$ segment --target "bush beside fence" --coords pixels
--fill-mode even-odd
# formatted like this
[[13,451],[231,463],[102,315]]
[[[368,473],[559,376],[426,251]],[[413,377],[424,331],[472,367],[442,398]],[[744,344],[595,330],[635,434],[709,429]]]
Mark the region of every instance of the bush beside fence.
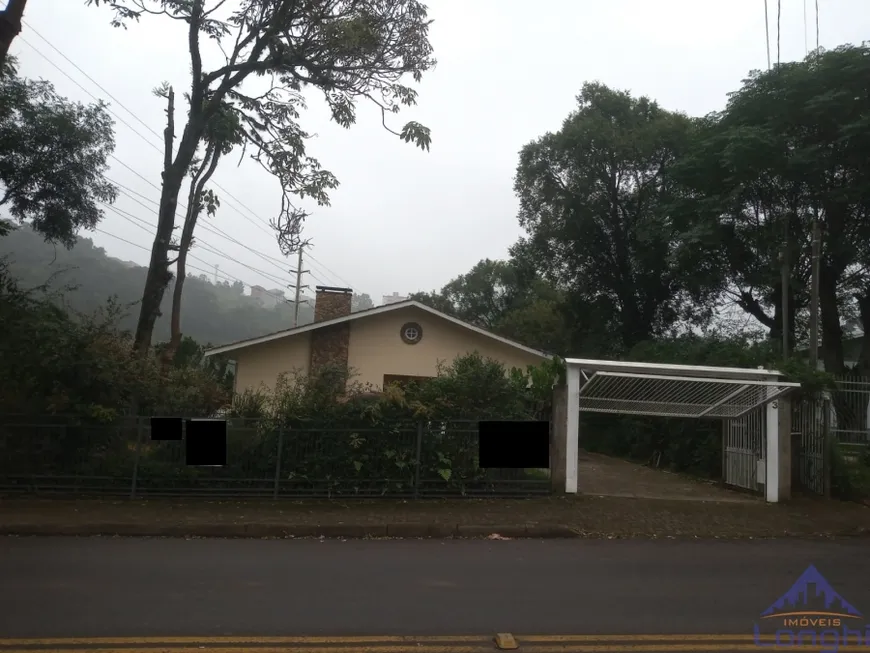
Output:
[[185,466],[184,441],[151,441],[149,419],[130,419],[107,425],[77,425],[27,418],[0,422],[0,492],[71,493],[141,496],[187,496],[191,495],[273,497],[406,497],[506,495],[517,496],[548,493],[550,486],[547,470],[482,470],[477,465],[477,422],[469,420],[396,422],[375,427],[354,427],[301,422],[277,426],[268,420],[229,419],[227,433],[227,466],[219,468]]

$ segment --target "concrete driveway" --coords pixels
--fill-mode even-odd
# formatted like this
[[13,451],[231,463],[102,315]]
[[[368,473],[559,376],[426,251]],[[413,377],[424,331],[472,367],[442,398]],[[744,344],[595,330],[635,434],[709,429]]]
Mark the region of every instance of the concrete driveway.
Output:
[[759,501],[762,497],[727,489],[714,482],[689,477],[599,454],[581,451],[579,458],[578,481],[578,488],[581,493],[602,496],[665,499],[675,499],[734,502],[744,502]]

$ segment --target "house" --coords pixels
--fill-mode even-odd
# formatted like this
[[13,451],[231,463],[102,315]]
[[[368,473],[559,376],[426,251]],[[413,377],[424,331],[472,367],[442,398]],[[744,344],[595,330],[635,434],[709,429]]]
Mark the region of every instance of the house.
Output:
[[213,348],[206,352],[206,356],[224,354],[236,362],[235,392],[262,387],[274,387],[280,374],[296,370],[306,375],[324,364],[338,364],[354,371],[353,381],[383,387],[387,382],[436,377],[439,362],[451,363],[458,356],[475,352],[503,363],[507,369],[540,364],[550,355],[497,335],[412,300],[407,300],[351,313],[352,289],[316,286],[315,321],[310,324]]
[[382,305],[392,304],[404,301],[409,297],[401,295],[400,296],[398,292],[394,292],[390,295],[382,295]]

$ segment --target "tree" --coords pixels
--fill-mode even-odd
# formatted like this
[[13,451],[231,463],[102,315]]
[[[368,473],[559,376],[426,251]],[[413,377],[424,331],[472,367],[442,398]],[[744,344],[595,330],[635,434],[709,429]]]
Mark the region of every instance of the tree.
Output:
[[[173,289],[170,325],[170,340],[163,353],[164,365],[172,361],[182,341],[181,324],[181,313],[183,288],[186,275],[186,260],[193,241],[194,230],[198,219],[203,209],[210,215],[214,216],[219,205],[219,201],[213,190],[204,188],[215,172],[221,157],[231,152],[234,146],[241,144],[240,125],[237,117],[225,104],[212,119],[204,137],[206,145],[203,160],[195,163],[195,170],[191,176],[186,211],[180,240],[176,248],[170,245],[170,249],[177,249],[175,284]],[[165,85],[155,92],[160,96],[166,98],[171,107],[174,100],[172,88]]]
[[425,292],[424,290],[410,294],[409,299],[419,302],[441,312],[458,317],[456,308],[450,300],[438,291]]
[[[147,14],[187,23],[192,83],[186,98],[189,112],[176,148],[173,110],[168,111],[163,177],[157,229],[134,344],[140,353],[148,350],[163,295],[171,279],[167,264],[180,188],[213,117],[226,106],[237,116],[245,145],[253,150],[252,157],[279,180],[282,192],[281,212],[273,222],[283,252],[287,255],[299,247],[301,226],[307,214],[292,205],[292,196],[310,197],[323,206],[329,203],[328,192],[339,182],[305,151],[308,135],[299,124],[300,111],[305,105],[303,91],[309,87],[321,91],[335,121],[346,128],[355,122],[357,101],[364,97],[381,108],[385,128],[387,115],[416,102],[416,92],[401,81],[408,74],[417,82],[433,64],[426,7],[417,0],[337,0],[329,2],[299,2],[295,0],[237,0],[234,12],[224,9],[226,0],[203,0],[86,0],[87,4],[106,4],[114,10],[113,25],[122,26]],[[429,130],[415,121],[394,134],[427,150],[430,142]],[[204,69],[203,41],[212,42],[225,60],[211,72]],[[257,76],[270,79],[265,91],[245,84]]]
[[520,292],[516,270],[506,261],[485,259],[477,263],[468,273],[461,275],[444,286],[441,293],[455,308],[455,312],[461,319],[485,328],[492,329],[518,298]]
[[[116,188],[102,177],[108,166],[106,162],[114,147],[113,123],[102,103],[87,105],[71,102],[58,95],[50,82],[19,78],[15,58],[9,58],[4,66],[0,80],[0,184],[3,188],[0,203],[17,222],[27,222],[47,240],[71,247],[80,228],[93,229],[104,214],[98,203],[112,203],[116,196]],[[7,232],[11,225],[7,222],[2,231]]]
[[374,307],[374,303],[371,297],[366,293],[358,294],[354,293],[352,297],[352,303],[351,308],[352,312],[355,312],[369,309]]
[[647,97],[637,98],[596,83],[586,83],[577,99],[578,107],[564,122],[561,131],[548,134],[522,148],[514,186],[520,200],[519,222],[529,234],[516,245],[513,253],[534,265],[540,274],[565,293],[572,322],[594,318],[596,331],[606,333],[614,349],[623,351],[661,332],[681,317],[700,320],[706,317],[690,300],[701,297],[701,289],[694,287],[692,276],[670,256],[685,227],[675,222],[666,210],[677,190],[667,176],[670,167],[688,146],[693,123],[683,115],[665,111]]
[[467,273],[459,276],[449,282],[439,291],[414,293],[411,298],[467,322],[533,347],[553,352],[564,353],[570,340],[564,310],[564,298],[552,285],[536,276],[526,262],[484,259],[480,261]]
[[5,7],[0,13],[0,70],[6,63],[9,49],[13,40],[21,32],[21,23],[27,0],[8,0]]
[[[718,261],[723,272],[722,287],[742,308],[770,330],[771,338],[781,339],[783,319],[781,308],[783,290],[779,272],[779,254],[784,242],[792,273],[788,286],[790,342],[796,341],[808,301],[812,220],[818,217],[822,233],[819,298],[822,330],[822,359],[828,372],[844,373],[842,324],[853,315],[862,318],[865,332],[870,318],[870,168],[866,155],[870,142],[870,98],[865,87],[870,70],[870,47],[844,46],[830,52],[818,51],[801,62],[782,64],[770,71],[755,71],[731,97],[724,111],[709,116],[690,155],[674,171],[675,178],[689,189],[682,210],[700,217],[694,238],[686,241],[692,258]],[[870,345],[862,354],[861,366],[870,371]]]

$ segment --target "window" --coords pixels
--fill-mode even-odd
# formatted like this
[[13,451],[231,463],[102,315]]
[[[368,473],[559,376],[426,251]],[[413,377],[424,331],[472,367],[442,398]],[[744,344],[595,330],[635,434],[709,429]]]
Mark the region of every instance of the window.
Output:
[[423,333],[421,326],[417,323],[413,322],[409,322],[404,324],[401,328],[400,335],[403,341],[407,344],[416,344],[421,340]]

